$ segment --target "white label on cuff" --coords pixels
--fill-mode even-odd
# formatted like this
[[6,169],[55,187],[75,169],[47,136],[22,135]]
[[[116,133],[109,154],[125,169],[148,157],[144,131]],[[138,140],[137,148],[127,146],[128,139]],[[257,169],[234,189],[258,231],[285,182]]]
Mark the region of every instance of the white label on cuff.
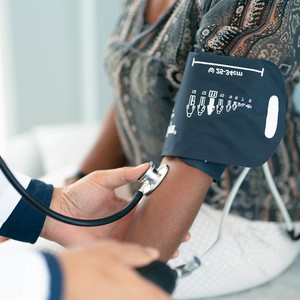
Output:
[[270,139],[271,138],[275,135],[277,127],[278,121],[279,105],[279,101],[277,96],[273,95],[274,96],[271,96],[269,100],[267,114],[265,128],[265,136]]

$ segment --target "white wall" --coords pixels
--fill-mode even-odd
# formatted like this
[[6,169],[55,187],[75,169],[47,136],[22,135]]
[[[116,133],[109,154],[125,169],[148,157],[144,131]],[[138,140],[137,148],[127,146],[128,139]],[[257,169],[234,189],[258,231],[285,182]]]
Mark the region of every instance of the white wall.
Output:
[[103,64],[105,44],[111,33],[117,14],[119,6],[119,1],[105,1],[105,10],[101,5],[101,0],[0,0],[7,10],[1,12],[6,15],[6,33],[4,57],[6,64],[3,71],[7,73],[6,94],[6,113],[9,123],[7,131],[9,137],[27,131],[37,125],[82,121],[86,122],[98,120],[102,117],[112,99],[112,90],[104,73]]
[[9,113],[12,109],[7,108],[12,105],[11,101],[7,100],[12,98],[9,96],[9,86],[11,82],[11,72],[10,74],[11,69],[9,64],[10,48],[8,47],[10,39],[9,38],[7,27],[8,22],[6,4],[4,0],[0,0],[0,153],[2,154],[6,149],[6,142],[8,131],[9,123],[8,121],[12,119]]

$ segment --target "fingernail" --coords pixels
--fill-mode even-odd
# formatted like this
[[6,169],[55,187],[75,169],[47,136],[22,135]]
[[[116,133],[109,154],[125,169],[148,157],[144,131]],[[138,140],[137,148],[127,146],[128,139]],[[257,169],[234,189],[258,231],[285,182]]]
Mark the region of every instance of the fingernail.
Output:
[[159,257],[160,253],[158,249],[149,247],[146,247],[145,250],[154,258],[155,258]]
[[135,167],[137,170],[137,168],[141,168],[142,166],[149,165],[149,163],[147,162],[142,164],[141,164]]

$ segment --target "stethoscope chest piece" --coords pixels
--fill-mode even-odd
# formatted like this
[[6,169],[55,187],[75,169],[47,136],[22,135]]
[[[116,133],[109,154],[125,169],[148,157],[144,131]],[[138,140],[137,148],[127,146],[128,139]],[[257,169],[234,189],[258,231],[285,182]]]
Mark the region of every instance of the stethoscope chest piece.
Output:
[[150,162],[150,166],[146,173],[141,177],[138,181],[143,183],[140,189],[138,190],[140,191],[145,195],[147,195],[151,193],[162,181],[166,175],[168,171],[168,166],[165,164],[156,169],[153,162]]

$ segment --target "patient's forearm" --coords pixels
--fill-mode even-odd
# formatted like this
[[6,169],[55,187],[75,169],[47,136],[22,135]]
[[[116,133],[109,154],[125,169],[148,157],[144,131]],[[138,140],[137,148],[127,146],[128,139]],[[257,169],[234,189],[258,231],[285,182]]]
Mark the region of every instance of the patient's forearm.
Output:
[[212,181],[211,177],[199,170],[188,165],[176,158],[164,157],[162,164],[167,163],[169,166],[169,172],[159,187],[147,197],[143,199],[135,214],[132,225],[129,230],[125,240],[139,243],[143,245],[152,246],[158,248],[161,253],[161,259],[165,261],[169,260],[182,241],[192,224],[201,206],[203,200]]
[[125,161],[125,156],[122,149],[117,130],[115,122],[115,107],[112,105],[106,116],[101,128],[100,132],[95,143],[83,161],[80,166],[81,171],[86,174],[99,169],[109,169],[119,167],[124,165]]

